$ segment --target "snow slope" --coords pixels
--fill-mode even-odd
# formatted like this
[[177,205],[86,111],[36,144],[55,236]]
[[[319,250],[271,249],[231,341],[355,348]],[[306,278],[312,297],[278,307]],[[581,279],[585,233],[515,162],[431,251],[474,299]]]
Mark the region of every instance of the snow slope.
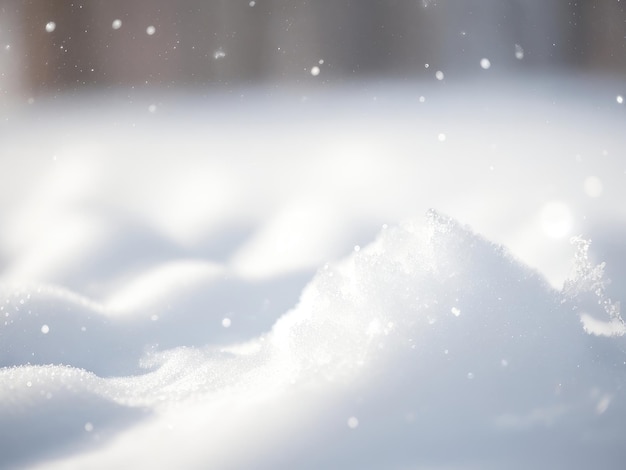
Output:
[[[621,84],[548,77],[542,80],[453,84],[380,84],[299,94],[244,90],[238,96],[195,95],[72,96],[20,110],[2,123],[0,189],[0,368],[0,468],[459,468],[622,468],[626,347],[617,299],[623,298],[624,161],[623,110],[614,100]],[[453,219],[427,208],[439,207]]]

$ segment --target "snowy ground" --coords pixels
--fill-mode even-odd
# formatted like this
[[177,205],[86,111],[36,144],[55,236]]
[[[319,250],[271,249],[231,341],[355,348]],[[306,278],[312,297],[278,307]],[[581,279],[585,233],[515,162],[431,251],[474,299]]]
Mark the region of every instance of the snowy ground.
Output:
[[0,468],[334,468],[347,469],[624,468],[626,349],[618,302],[626,292],[626,132],[625,83],[591,78],[558,76],[420,83],[371,82],[311,90],[239,89],[229,92],[118,91],[52,99],[15,107],[0,127]]

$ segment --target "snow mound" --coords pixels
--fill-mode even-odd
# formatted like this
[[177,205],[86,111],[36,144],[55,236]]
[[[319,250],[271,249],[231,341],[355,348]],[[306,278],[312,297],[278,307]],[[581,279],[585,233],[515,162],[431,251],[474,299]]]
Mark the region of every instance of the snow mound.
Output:
[[[487,241],[448,217],[429,210],[425,220],[384,228],[376,241],[339,262],[326,264],[304,290],[297,306],[283,315],[268,332],[251,340],[224,346],[153,348],[142,357],[143,373],[104,378],[70,366],[26,365],[26,356],[15,353],[19,343],[10,343],[7,353],[24,362],[0,370],[0,419],[4,441],[12,448],[0,458],[1,467],[37,461],[45,469],[144,467],[149,468],[532,468],[621,468],[626,454],[620,437],[626,412],[621,391],[626,377],[625,356],[616,337],[586,335],[579,319],[579,300],[588,298],[589,284],[579,280],[603,274],[583,263],[563,292],[554,291],[541,276],[513,259],[504,248]],[[107,318],[90,304],[55,298],[74,310],[73,318]],[[90,347],[86,344],[62,357],[64,363],[77,366]],[[619,312],[611,301],[593,305],[619,322]],[[108,360],[123,360],[126,354],[111,348]],[[64,339],[54,346],[63,351]],[[27,315],[22,309],[10,315]],[[1,328],[4,338],[10,325]]]

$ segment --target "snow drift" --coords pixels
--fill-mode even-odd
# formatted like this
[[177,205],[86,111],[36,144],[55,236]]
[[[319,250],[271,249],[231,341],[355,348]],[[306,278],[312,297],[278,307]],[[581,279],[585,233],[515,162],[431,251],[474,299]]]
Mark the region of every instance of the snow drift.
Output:
[[[268,332],[241,341],[225,335],[196,346],[169,348],[159,344],[159,331],[146,332],[103,304],[51,287],[4,289],[0,383],[0,466],[57,469],[92,468],[411,468],[622,468],[626,456],[622,433],[626,412],[623,394],[626,366],[619,305],[606,297],[603,266],[593,266],[587,255],[588,244],[580,243],[572,276],[562,291],[555,291],[539,274],[517,261],[501,246],[492,243],[453,220],[430,210],[425,219],[394,227],[384,227],[374,244],[356,248],[345,260],[324,265],[305,288],[297,305],[278,319]],[[580,322],[584,314],[603,326],[593,336],[584,331],[594,328]],[[206,283],[214,282],[214,267],[201,267]],[[184,289],[174,286],[172,293],[206,289],[201,283]]]

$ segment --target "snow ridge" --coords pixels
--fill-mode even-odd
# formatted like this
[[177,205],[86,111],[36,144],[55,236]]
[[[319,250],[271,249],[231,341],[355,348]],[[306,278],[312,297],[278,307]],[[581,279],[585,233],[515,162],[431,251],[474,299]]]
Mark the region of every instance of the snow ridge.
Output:
[[[608,356],[600,361],[594,351],[616,339],[586,336],[575,314],[586,291],[603,297],[602,269],[587,266],[586,245],[579,253],[579,277],[558,293],[537,273],[515,261],[505,249],[477,235],[454,220],[431,209],[424,219],[382,229],[376,241],[338,262],[324,265],[303,291],[299,303],[275,322],[270,331],[243,343],[162,349],[144,344],[143,372],[105,378],[69,365],[30,365],[14,349],[20,344],[10,342],[4,352],[15,359],[13,366],[0,369],[0,416],[2,440],[11,449],[0,457],[0,466],[34,463],[36,469],[112,468],[121,464],[154,468],[372,468],[401,468],[450,464],[451,450],[464,467],[501,468],[517,460],[539,469],[546,462],[569,462],[571,468],[585,468],[592,464],[611,469],[626,456],[619,438],[626,407],[619,393],[626,377],[617,349],[603,348]],[[53,303],[40,302],[37,310],[72,308],[73,316],[56,318],[62,323],[96,318],[91,305],[55,298]],[[87,343],[64,356],[64,363],[76,365],[91,346]],[[582,439],[580,432],[592,426],[604,439]],[[128,352],[111,349],[105,359],[124,361]],[[54,359],[54,347],[37,351]],[[65,340],[57,337],[55,347],[62,351]],[[56,338],[40,332],[38,342]],[[529,447],[542,450],[534,457],[527,454]],[[23,308],[10,315],[30,315]],[[46,442],[33,453],[34,442]]]
[[[606,263],[604,262],[594,266],[590,261],[588,252],[592,241],[578,237],[574,237],[570,240],[576,248],[573,265],[572,274],[566,281],[563,288],[563,302],[574,301],[574,309],[579,311],[580,317],[585,329],[588,333],[603,336],[623,336],[626,332],[626,325],[620,313],[620,302],[611,300],[607,295],[606,290],[611,281],[604,274]],[[597,306],[600,306],[600,310],[604,313],[606,318],[598,318]]]

